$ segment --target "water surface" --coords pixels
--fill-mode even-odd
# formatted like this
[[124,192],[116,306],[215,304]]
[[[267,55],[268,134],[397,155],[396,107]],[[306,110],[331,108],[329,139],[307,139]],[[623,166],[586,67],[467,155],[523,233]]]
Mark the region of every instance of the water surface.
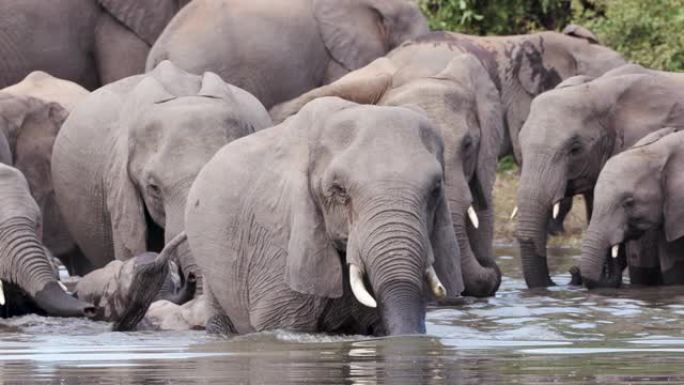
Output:
[[575,250],[554,250],[550,262],[558,288],[527,290],[522,279],[516,249],[498,248],[498,261],[506,275],[496,298],[470,301],[461,307],[429,309],[426,336],[391,338],[344,337],[302,334],[280,331],[243,336],[231,339],[209,336],[199,331],[113,333],[107,323],[28,316],[0,321],[0,381],[5,384],[45,383],[54,384],[375,384],[647,384],[684,383],[684,287],[630,288],[589,293],[585,289],[563,286],[569,281],[568,268],[577,262]]

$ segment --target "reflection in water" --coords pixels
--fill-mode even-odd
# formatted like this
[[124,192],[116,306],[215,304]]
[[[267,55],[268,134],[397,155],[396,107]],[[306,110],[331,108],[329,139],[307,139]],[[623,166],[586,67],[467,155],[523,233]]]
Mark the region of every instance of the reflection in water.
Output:
[[[499,261],[506,277],[496,298],[471,301],[461,307],[429,309],[428,318],[428,336],[393,338],[340,337],[289,333],[282,331],[249,335],[231,339],[205,335],[202,331],[110,333],[109,324],[31,316],[0,321],[0,381],[5,384],[37,383],[84,384],[210,384],[217,383],[266,384],[488,384],[652,384],[684,382],[684,288],[631,288],[588,293],[585,289],[561,286],[549,289],[525,290],[514,249],[501,248]],[[569,281],[568,268],[577,262],[573,250],[558,250],[550,261],[560,276],[553,278],[560,284]]]

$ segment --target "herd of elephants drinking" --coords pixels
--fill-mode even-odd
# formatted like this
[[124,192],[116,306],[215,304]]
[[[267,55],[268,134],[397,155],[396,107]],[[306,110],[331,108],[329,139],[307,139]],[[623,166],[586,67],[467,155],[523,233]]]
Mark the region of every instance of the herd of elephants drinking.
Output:
[[[502,277],[493,255],[494,214],[493,193],[498,159],[511,154],[522,169],[515,216],[524,278],[530,288],[553,285],[547,263],[547,235],[560,231],[574,195],[584,194],[589,219],[579,267],[572,270],[574,283],[594,287],[619,287],[626,268],[634,285],[684,284],[684,132],[684,75],[653,70],[631,64],[581,26],[517,36],[477,36],[430,30],[416,3],[406,0],[7,0],[0,3],[0,310],[3,316],[33,313],[110,321],[115,330],[204,328],[212,333],[237,334],[274,329],[316,332],[386,335],[425,333],[426,304],[456,305],[462,296],[488,297],[496,294]],[[56,259],[74,276],[68,287],[58,280]]]

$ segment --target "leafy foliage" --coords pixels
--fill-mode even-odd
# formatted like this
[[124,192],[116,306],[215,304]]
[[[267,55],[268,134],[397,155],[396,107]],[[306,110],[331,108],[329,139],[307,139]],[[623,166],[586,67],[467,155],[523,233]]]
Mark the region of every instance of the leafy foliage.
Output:
[[684,71],[684,13],[684,0],[662,0],[656,1],[634,0],[595,0],[593,4],[593,9],[583,9],[576,18],[578,23],[582,24],[597,34],[601,42],[621,52],[629,60],[653,68],[671,71]]

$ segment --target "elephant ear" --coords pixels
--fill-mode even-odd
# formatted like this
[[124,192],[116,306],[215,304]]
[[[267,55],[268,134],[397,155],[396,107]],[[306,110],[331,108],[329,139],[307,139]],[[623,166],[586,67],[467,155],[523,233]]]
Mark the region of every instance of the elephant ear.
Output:
[[427,261],[432,263],[439,278],[446,290],[448,296],[453,298],[458,296],[465,290],[461,268],[461,257],[458,242],[456,238],[450,213],[444,193],[442,191],[436,209],[434,223],[431,236],[431,242],[434,261]]
[[357,69],[384,55],[389,50],[388,32],[383,23],[383,17],[379,10],[365,0],[314,0],[313,5],[314,16],[318,24],[319,31],[325,45],[333,59],[349,71]]
[[178,10],[178,5],[176,0],[98,0],[99,3],[107,12],[133,32],[150,46],[152,46],[165,27]]
[[310,149],[307,145],[316,139],[315,131],[321,128],[326,117],[338,111],[354,104],[338,98],[321,98],[310,103],[301,110],[297,117],[286,122],[293,129],[302,129],[297,127],[302,127],[310,133],[301,139],[307,142],[293,167],[288,167],[287,174],[291,203],[290,234],[287,249],[288,254],[286,264],[286,281],[293,290],[305,294],[338,299],[343,293],[342,266],[341,258],[327,234],[325,222],[320,209],[317,205],[310,187]]
[[574,24],[569,24],[563,29],[562,33],[566,35],[587,40],[591,44],[600,44],[599,39],[595,35],[595,34],[588,29],[584,27]]
[[128,95],[127,99],[121,108],[118,120],[115,124],[119,125],[117,131],[121,133],[117,138],[115,146],[109,155],[108,166],[110,173],[106,178],[106,186],[107,192],[106,203],[109,214],[116,259],[127,260],[147,250],[147,227],[144,203],[140,194],[132,180],[129,173],[129,130],[138,122],[150,105],[173,99],[174,95],[169,94],[159,81],[151,76],[145,76]]
[[663,206],[664,216],[664,228],[667,241],[672,242],[684,236],[684,208],[682,192],[684,192],[684,173],[680,170],[684,169],[684,159],[682,159],[682,155],[678,153],[673,153],[665,166],[663,186],[664,194],[664,202]]
[[569,78],[563,81],[554,88],[558,89],[571,87],[587,83],[595,79],[595,78],[590,76],[584,75],[578,75]]

